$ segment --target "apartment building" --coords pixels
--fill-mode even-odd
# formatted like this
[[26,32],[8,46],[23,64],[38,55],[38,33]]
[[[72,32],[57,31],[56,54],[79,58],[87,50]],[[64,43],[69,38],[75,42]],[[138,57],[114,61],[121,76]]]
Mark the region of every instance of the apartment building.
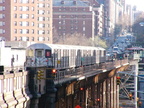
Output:
[[80,34],[89,38],[95,37],[94,36],[94,24],[95,20],[94,18],[95,14],[92,10],[92,5],[91,7],[88,1],[74,0],[54,0],[53,5],[53,26],[55,30],[56,31],[57,31],[58,36],[62,36],[63,38],[68,34],[80,33]]
[[50,0],[0,0],[0,37],[4,37],[6,41],[22,41],[43,42],[52,43],[52,2],[54,1]]

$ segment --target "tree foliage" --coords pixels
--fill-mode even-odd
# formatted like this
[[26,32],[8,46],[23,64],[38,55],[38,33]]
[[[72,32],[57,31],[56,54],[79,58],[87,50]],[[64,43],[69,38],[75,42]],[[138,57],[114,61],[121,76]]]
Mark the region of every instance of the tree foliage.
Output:
[[96,37],[94,39],[90,38],[92,44],[91,45],[98,47],[108,48],[107,47],[106,41],[102,39],[98,36],[94,36]]
[[[132,30],[134,34],[136,37],[136,42],[139,43],[143,43],[144,45],[144,42],[141,41],[144,39],[144,25],[141,25],[142,22],[144,22],[144,16],[142,16],[140,15],[139,17],[134,23],[132,27]],[[143,13],[143,15],[144,15],[144,14]]]

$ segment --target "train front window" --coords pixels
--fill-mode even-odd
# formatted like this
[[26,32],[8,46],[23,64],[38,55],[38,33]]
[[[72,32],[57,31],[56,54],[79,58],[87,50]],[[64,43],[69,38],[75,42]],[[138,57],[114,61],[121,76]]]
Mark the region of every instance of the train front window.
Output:
[[51,58],[51,50],[45,50],[45,57],[47,58]]
[[42,57],[43,55],[43,50],[36,50],[36,57]]
[[27,50],[27,56],[32,57],[34,56],[34,51],[32,49],[28,49],[30,50]]

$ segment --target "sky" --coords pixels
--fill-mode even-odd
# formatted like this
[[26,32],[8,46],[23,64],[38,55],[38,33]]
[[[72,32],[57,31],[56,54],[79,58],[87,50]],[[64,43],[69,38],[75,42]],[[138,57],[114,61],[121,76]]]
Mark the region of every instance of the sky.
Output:
[[144,0],[126,0],[126,3],[129,4],[134,5],[132,6],[136,5],[137,9],[137,10],[144,11]]

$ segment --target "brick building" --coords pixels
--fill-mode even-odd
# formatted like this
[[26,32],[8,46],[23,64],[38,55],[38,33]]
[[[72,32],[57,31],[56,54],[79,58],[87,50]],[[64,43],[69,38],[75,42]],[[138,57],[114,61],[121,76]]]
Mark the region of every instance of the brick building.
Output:
[[74,0],[56,0],[54,1],[53,2],[53,26],[59,36],[63,36],[63,39],[66,34],[68,34],[79,33],[89,38],[92,37],[94,37],[94,28],[95,20],[94,18],[95,14],[92,9],[92,7],[88,1]]
[[41,42],[45,42],[52,43],[52,0],[0,0],[0,37],[4,37],[6,40],[7,41],[30,41]]

